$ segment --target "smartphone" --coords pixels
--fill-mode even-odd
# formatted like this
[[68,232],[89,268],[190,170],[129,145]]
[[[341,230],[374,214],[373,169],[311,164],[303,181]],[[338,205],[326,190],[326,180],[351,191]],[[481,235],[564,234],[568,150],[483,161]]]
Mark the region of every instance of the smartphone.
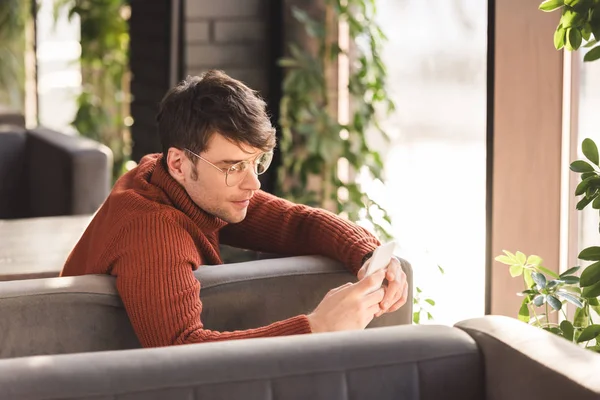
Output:
[[395,248],[395,242],[393,241],[384,244],[378,247],[374,252],[369,265],[365,274],[365,277],[370,275],[388,266],[393,256],[393,252]]

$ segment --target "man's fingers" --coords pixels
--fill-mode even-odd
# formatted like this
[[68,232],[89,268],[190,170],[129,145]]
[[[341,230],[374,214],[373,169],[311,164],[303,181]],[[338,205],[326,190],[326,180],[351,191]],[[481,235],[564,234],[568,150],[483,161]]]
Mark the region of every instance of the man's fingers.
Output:
[[352,285],[352,282],[349,282],[345,284],[335,288],[331,289],[327,294],[327,296],[330,296],[334,294],[347,287]]
[[392,312],[396,311],[400,308],[405,304],[407,300],[408,290],[408,285],[405,283],[402,295],[398,301],[389,308],[386,312]]
[[381,302],[384,297],[385,293],[385,289],[381,288],[380,288],[365,296],[364,300],[365,304],[367,304],[368,307],[375,306],[379,307],[379,303]]
[[357,287],[360,288],[361,294],[365,295],[376,290],[381,287],[385,276],[385,270],[380,270],[365,278],[356,283]]
[[396,281],[392,281],[388,283],[385,295],[380,305],[382,310],[386,310],[396,302],[401,294],[401,288],[400,284]]

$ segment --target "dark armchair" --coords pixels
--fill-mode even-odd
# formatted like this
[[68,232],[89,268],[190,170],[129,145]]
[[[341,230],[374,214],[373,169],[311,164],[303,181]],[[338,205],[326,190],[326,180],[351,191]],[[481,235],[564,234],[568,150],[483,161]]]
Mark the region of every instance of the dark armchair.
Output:
[[67,215],[90,214],[96,211],[109,193],[112,174],[112,153],[107,147],[87,138],[64,134],[44,128],[26,129],[16,125],[0,125],[0,219],[9,219]]

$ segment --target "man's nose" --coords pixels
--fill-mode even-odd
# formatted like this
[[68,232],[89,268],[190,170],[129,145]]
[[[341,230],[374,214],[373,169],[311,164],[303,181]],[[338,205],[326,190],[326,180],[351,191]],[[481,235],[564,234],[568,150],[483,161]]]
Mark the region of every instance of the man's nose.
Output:
[[246,175],[242,181],[240,185],[240,188],[247,190],[259,190],[261,186],[261,182],[258,178],[258,176],[253,168],[251,168]]

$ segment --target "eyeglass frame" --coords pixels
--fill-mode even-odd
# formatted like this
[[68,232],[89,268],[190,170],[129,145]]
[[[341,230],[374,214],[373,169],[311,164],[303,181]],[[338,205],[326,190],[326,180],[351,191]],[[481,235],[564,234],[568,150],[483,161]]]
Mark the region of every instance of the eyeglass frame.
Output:
[[[227,187],[232,187],[236,185],[228,185],[227,180],[229,174],[229,170],[239,164],[252,162],[249,160],[242,160],[232,165],[226,169],[220,167],[216,165],[210,161],[199,155],[187,148],[184,148],[184,150],[190,153],[219,171],[219,172],[224,173],[226,177],[225,182]],[[260,174],[257,172],[256,165],[256,160],[265,154],[271,154],[273,157],[273,151],[266,151],[268,152],[263,152],[257,155],[252,161],[254,168],[254,172],[257,176],[263,174],[268,168]],[[242,182],[244,180],[248,172],[245,174],[238,183]],[[249,171],[250,169],[245,170]]]

